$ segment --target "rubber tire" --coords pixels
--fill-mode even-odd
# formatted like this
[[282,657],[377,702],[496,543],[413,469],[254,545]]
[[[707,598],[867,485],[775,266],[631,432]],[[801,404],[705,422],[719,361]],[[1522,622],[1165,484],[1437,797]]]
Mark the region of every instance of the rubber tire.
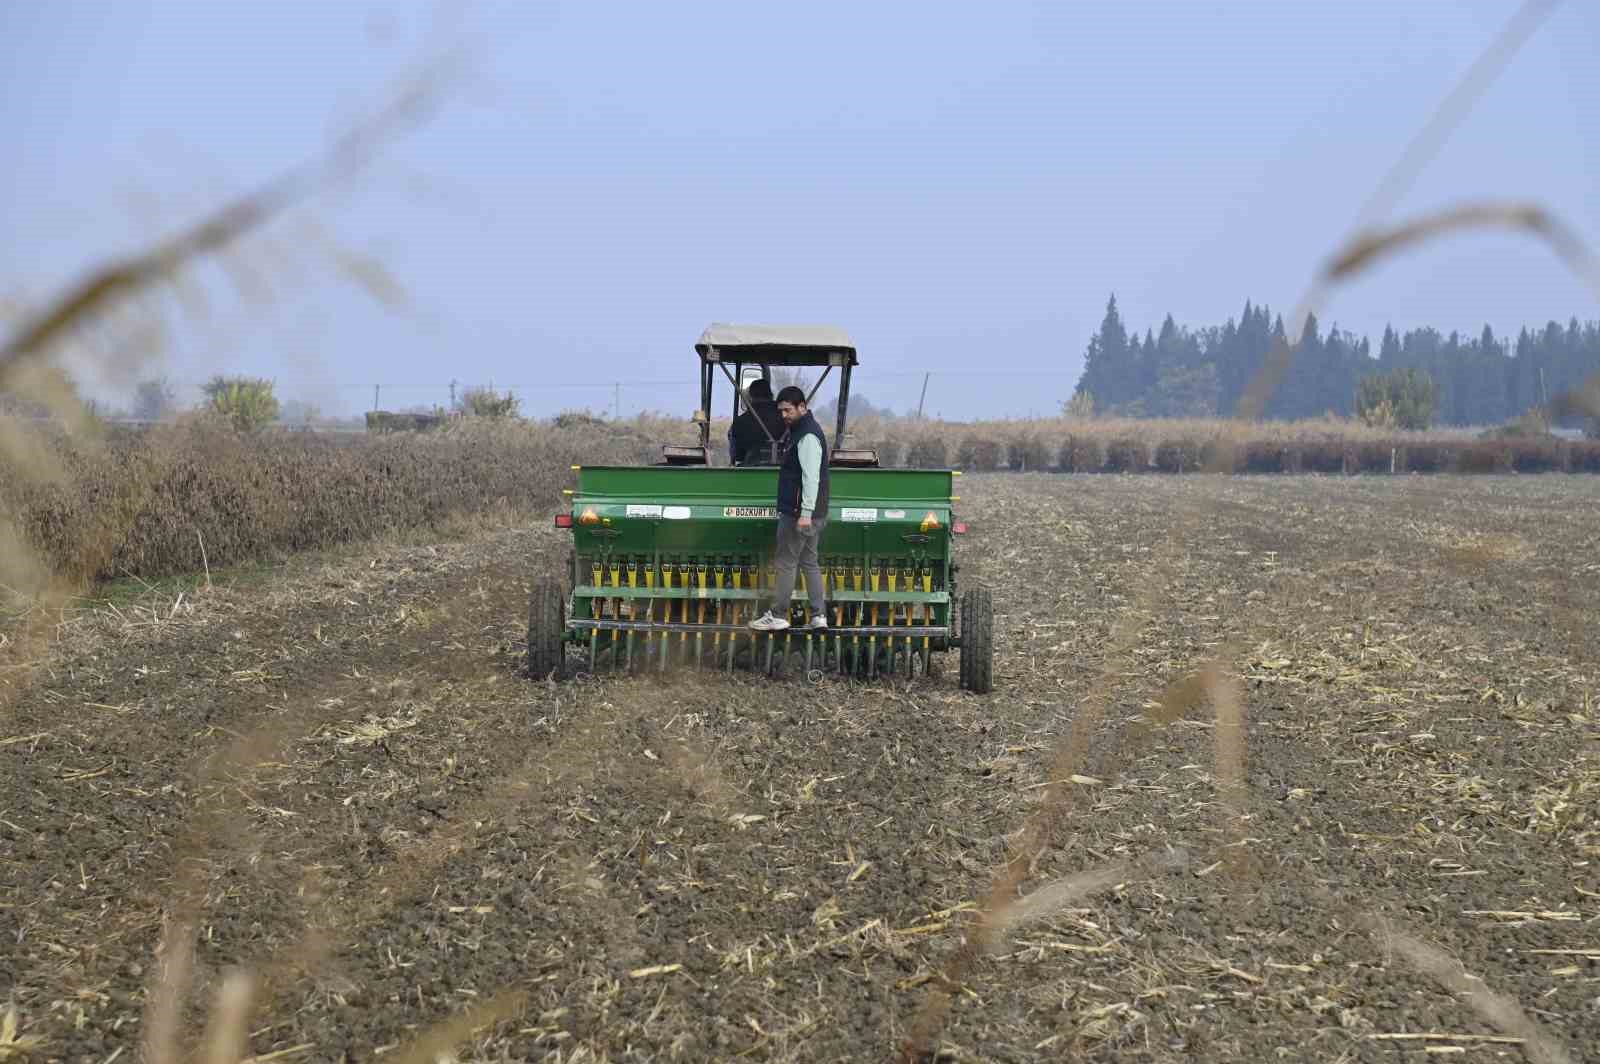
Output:
[[992,641],[993,619],[992,596],[986,588],[971,588],[964,593],[961,600],[960,621],[960,687],[977,694],[988,694],[992,689],[993,645]]
[[550,578],[536,579],[530,595],[527,641],[527,672],[531,679],[542,680],[553,676],[558,680],[563,679],[565,671],[565,599],[560,582]]

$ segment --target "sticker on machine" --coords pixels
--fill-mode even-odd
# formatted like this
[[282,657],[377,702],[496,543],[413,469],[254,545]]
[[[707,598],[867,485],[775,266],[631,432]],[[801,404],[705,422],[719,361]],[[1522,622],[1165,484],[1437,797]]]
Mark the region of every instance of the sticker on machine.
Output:
[[626,509],[626,517],[662,517],[664,508],[659,504],[627,504]]
[[878,512],[876,508],[847,508],[841,509],[841,520],[845,522],[867,523],[876,522],[878,518]]
[[775,518],[777,515],[775,507],[743,506],[724,506],[723,513],[724,518]]
[[672,520],[682,520],[691,518],[691,509],[689,506],[677,505],[667,506],[662,508],[662,515],[665,519]]
[[887,509],[883,511],[883,517],[887,520],[905,519],[906,511],[899,509]]

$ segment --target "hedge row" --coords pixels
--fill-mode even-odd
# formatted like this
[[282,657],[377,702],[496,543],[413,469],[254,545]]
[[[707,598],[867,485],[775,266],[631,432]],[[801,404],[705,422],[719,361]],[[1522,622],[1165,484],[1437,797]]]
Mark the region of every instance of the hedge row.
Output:
[[[90,444],[60,436],[23,443],[13,424],[0,439],[0,546],[59,575],[84,581],[125,574],[152,577],[236,563],[344,543],[395,530],[424,529],[501,504],[520,510],[554,507],[575,463],[656,461],[661,441],[691,434],[675,422],[541,424],[468,420],[439,432],[361,436],[277,433],[246,436],[202,423],[121,433]],[[1600,473],[1600,442],[1549,438],[1385,437],[1364,433],[1318,437],[1268,428],[1256,437],[1238,432],[1108,432],[1103,425],[1084,432],[1048,433],[1026,425],[924,426],[869,438],[886,466],[1097,473],[1194,472],[1210,469],[1241,473]],[[30,568],[7,557],[0,574],[8,582]]]
[[466,423],[457,428],[426,434],[368,436],[274,433],[249,436],[201,424],[120,433],[92,443],[56,438],[32,450],[28,466],[0,455],[0,511],[37,560],[59,575],[83,581],[128,574],[152,577],[247,561],[303,550],[324,548],[396,530],[424,529],[501,504],[520,509],[554,507],[575,463],[650,461],[657,448],[629,430],[562,430],[526,423]]
[[1093,473],[1195,472],[1270,473],[1600,473],[1600,441],[1551,438],[1466,439],[1235,439],[1186,437],[1153,440],[1133,435],[1110,437],[1094,434],[1047,442],[1029,437],[1008,442],[991,437],[967,437],[952,449],[938,436],[919,437],[903,448],[894,440],[878,444],[883,465],[914,468],[937,468],[949,465],[972,471],[1000,470]]

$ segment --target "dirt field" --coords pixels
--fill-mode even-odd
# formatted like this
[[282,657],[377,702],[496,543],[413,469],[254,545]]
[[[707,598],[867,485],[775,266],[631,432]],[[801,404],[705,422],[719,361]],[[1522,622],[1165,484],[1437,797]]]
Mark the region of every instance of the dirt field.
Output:
[[[1600,478],[1148,478],[992,475],[964,480],[964,576],[996,591],[996,694],[975,698],[945,677],[871,686],[695,676],[532,684],[519,674],[527,577],[566,552],[556,530],[485,532],[464,543],[368,547],[199,591],[161,587],[64,620],[57,651],[27,676],[0,726],[0,996],[9,989],[19,1023],[0,1060],[137,1061],[151,990],[178,979],[191,926],[196,986],[183,1029],[197,1032],[220,973],[241,964],[265,979],[249,1048],[275,1060],[531,1060],[889,1060],[902,1042],[1018,831],[1041,802],[1052,751],[1101,694],[1105,711],[1048,850],[1033,863],[1026,892],[1088,869],[1104,874],[1046,889],[969,974],[936,1041],[945,1060],[1583,1060],[1600,1040]],[[1152,698],[1221,649],[1244,684],[1248,739],[1240,817],[1219,800],[1217,731],[1208,704],[1153,726]],[[462,1027],[410,1057],[399,1051],[437,1021],[465,1014]],[[1126,654],[1114,651],[1114,625],[1131,615],[1146,621]]]

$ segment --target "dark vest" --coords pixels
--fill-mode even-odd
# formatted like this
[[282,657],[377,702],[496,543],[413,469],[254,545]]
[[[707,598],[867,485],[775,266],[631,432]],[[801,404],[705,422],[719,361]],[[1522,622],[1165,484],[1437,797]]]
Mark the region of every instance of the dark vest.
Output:
[[798,455],[798,442],[804,435],[814,435],[822,446],[822,456],[819,472],[819,482],[815,507],[810,515],[813,519],[826,518],[828,513],[829,489],[829,453],[826,437],[813,416],[808,412],[801,420],[790,426],[779,471],[777,498],[777,510],[781,513],[798,517],[803,493],[803,480]]
[[730,437],[733,465],[776,465],[781,455],[782,441],[787,428],[774,402],[758,400],[754,406],[735,417],[730,430]]

